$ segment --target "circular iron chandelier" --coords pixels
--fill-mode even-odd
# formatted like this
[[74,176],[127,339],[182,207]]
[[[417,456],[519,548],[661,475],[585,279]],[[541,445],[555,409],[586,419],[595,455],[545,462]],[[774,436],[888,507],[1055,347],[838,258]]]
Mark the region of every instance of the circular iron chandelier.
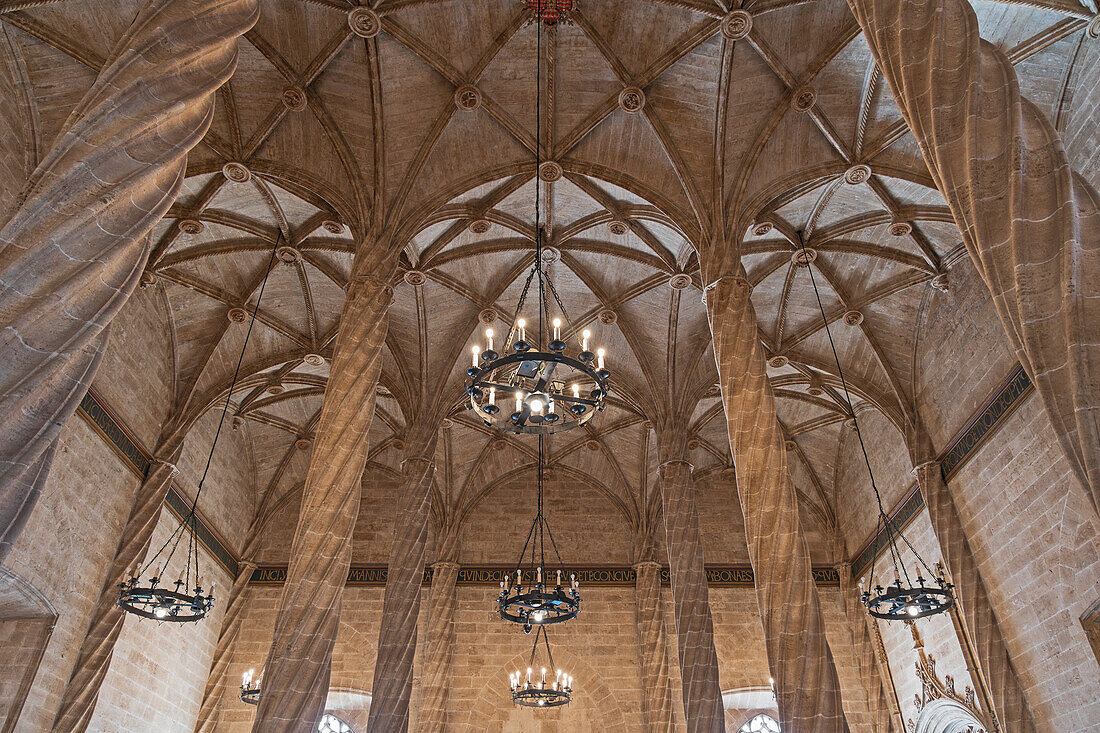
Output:
[[[525,676],[518,670],[509,675],[509,685],[514,704],[526,707],[557,707],[567,705],[572,699],[572,686],[573,678],[555,665],[548,641],[547,629],[540,627],[535,638]],[[550,667],[541,667],[540,672],[536,672],[535,659],[539,645],[540,635]]]
[[[501,581],[498,599],[498,611],[501,619],[522,625],[526,634],[535,626],[541,627],[571,620],[579,614],[581,602],[578,582],[574,574],[567,575],[544,512],[544,436],[539,435],[536,513],[515,569]],[[546,564],[547,539],[558,566],[552,570]]]
[[[270,274],[276,261],[276,253],[280,245],[281,233],[276,238],[249,323],[233,377],[230,384],[204,469],[188,512],[161,547],[143,563],[137,562],[118,585],[117,607],[140,618],[179,623],[196,622],[206,617],[214,605],[214,582],[208,587],[199,571],[199,545],[196,535],[196,510],[211,464],[213,455],[222,430],[263,294]],[[167,570],[185,534],[188,538],[183,568],[174,582],[164,584],[162,572]],[[144,582],[140,578],[156,566]]]
[[[535,214],[535,262],[527,277],[508,331],[499,342],[502,353],[497,352],[496,332],[490,328],[485,331],[486,347],[472,346],[472,364],[466,369],[469,406],[487,426],[514,433],[551,434],[583,426],[604,408],[611,374],[605,364],[607,354],[604,348],[591,349],[592,333],[586,329],[578,331],[570,319],[551,277],[544,253],[545,232],[542,226],[540,205],[541,193],[541,45],[542,29],[540,24],[537,32],[536,107]],[[537,288],[537,317],[530,325],[521,315],[533,282]],[[567,354],[571,340],[578,348],[574,355]],[[552,315],[547,296],[553,296],[555,311]]]
[[251,669],[242,675],[242,683],[240,687],[239,699],[244,703],[255,706],[259,704],[261,692],[261,679],[254,677],[254,670]]
[[[884,588],[880,583],[868,590],[861,589],[860,599],[871,616],[888,620],[910,621],[948,611],[954,606],[953,586],[946,578],[941,566],[934,572],[903,534],[896,521],[886,513],[876,481],[839,359],[814,275],[813,259],[803,240],[801,246],[802,261],[806,263],[843,391],[844,400],[859,443],[877,504],[880,525],[885,535],[894,574],[894,584]],[[911,578],[901,558],[899,540],[908,548],[917,560],[916,576]],[[925,569],[934,579],[935,586],[928,584],[921,569]],[[872,561],[871,570],[873,576],[874,565]]]

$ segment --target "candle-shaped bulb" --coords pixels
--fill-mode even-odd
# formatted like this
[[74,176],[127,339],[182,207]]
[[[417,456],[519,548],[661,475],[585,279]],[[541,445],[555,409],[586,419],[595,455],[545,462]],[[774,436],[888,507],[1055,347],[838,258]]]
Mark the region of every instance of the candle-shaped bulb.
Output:
[[555,403],[553,399],[549,399],[547,406],[547,411],[550,415],[555,413]]
[[541,585],[542,581],[542,568],[538,566],[537,571],[537,576],[536,583]]
[[493,350],[493,341],[494,333],[493,329],[489,328],[485,332],[487,340],[487,350]]
[[541,673],[543,682],[545,682],[546,674],[547,670],[544,666],[542,669],[541,667]]
[[553,340],[560,340],[560,330],[562,322],[560,318],[554,318],[552,322],[553,328]]
[[580,395],[580,384],[573,384],[572,387],[573,397],[579,399]]
[[476,345],[471,346],[472,358],[472,366],[477,367],[479,359],[480,353],[480,347]]
[[517,320],[517,326],[519,330],[519,341],[526,341],[526,323],[525,319],[521,318]]
[[522,412],[523,403],[523,399],[524,395],[522,391],[516,393],[515,400],[515,412]]
[[588,343],[591,336],[591,332],[586,328],[582,333],[582,351],[588,351]]
[[597,369],[604,369],[604,364],[605,350],[602,348],[598,348],[596,353],[597,355]]
[[490,405],[495,405],[495,396],[496,388],[491,386],[489,390],[488,403]]
[[527,675],[526,677],[529,682],[531,677],[532,672],[532,668],[528,666],[527,671]]
[[556,574],[556,584],[559,588],[561,585],[561,570],[559,569]]

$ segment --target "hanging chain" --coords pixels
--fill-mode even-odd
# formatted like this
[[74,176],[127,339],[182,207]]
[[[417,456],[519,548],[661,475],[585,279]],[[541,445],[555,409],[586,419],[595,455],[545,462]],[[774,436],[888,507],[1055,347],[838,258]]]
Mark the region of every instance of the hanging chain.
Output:
[[804,237],[800,233],[798,238],[822,319],[844,393],[844,399],[851,417],[877,503],[880,520],[886,533],[887,543],[896,578],[904,576],[907,584],[912,585],[892,534],[900,537],[914,554],[921,565],[934,575],[931,569],[885,511],[880,492],[877,486],[867,451],[852,402],[847,384],[823,306],[820,294],[813,271],[813,266],[807,251]]
[[191,562],[193,554],[196,584],[199,578],[196,530],[196,510],[211,464],[214,451],[222,430],[250,338],[265,289],[276,259],[276,252],[281,240],[282,234],[280,229],[277,234],[255,304],[253,308],[248,328],[215,433],[204,469],[188,513],[181,521],[179,526],[158,550],[139,569],[136,575],[140,576],[151,566],[170,543],[174,543],[162,566],[165,571],[181,540],[185,530],[190,530],[187,549],[187,565],[185,571],[185,588],[190,587],[191,575]]

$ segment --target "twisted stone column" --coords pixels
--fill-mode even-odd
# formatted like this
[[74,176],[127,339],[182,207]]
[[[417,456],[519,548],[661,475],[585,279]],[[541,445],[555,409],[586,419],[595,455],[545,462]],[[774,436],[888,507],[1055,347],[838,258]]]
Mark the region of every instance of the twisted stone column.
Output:
[[661,566],[655,561],[644,561],[634,565],[636,577],[636,596],[635,613],[638,635],[642,677],[643,721],[647,733],[670,733],[673,729],[673,709],[661,593]]
[[253,728],[257,733],[300,732],[314,726],[322,713],[329,686],[332,650],[338,630],[342,596],[351,559],[351,542],[361,496],[361,479],[367,456],[368,433],[374,415],[376,386],[380,372],[386,331],[385,314],[393,297],[389,281],[393,266],[383,247],[362,247],[356,258],[356,271],[348,290],[295,533],[286,580],[277,615],[272,645],[264,668],[263,689]]
[[434,456],[437,431],[433,427],[401,465],[404,478],[398,502],[381,619],[368,728],[371,733],[407,732],[409,725],[409,709],[413,678],[413,666],[431,506],[431,484],[435,469]]
[[92,715],[126,615],[117,605],[119,586],[127,576],[127,571],[144,561],[172,479],[177,473],[176,464],[183,450],[183,435],[175,435],[164,441],[158,449],[137,495],[117,549],[93,612],[89,628],[84,638],[52,728],[55,733],[78,733],[86,730]]
[[784,730],[806,732],[848,731],[841,704],[841,692],[834,661],[826,640],[823,615],[811,571],[810,558],[800,526],[796,493],[788,471],[783,437],[776,413],[774,396],[766,376],[765,355],[758,337],[756,314],[750,300],[751,285],[742,277],[725,274],[707,286],[705,300],[708,312],[747,539],[770,666],[775,681],[781,726]]
[[[681,459],[672,459],[661,464],[658,471],[675,615],[684,707],[688,733],[721,733],[724,729],[724,714],[718,677],[718,669],[702,547],[695,504],[691,464]],[[663,455],[683,455],[683,451],[675,451]]]
[[905,733],[904,729],[897,727],[902,719],[897,708],[897,702],[891,686],[889,690],[876,660],[875,643],[867,622],[869,618],[851,584],[851,564],[846,562],[837,564],[836,568],[840,581],[840,589],[844,610],[853,638],[854,653],[857,659],[862,686],[867,696],[871,727],[877,733]]
[[226,684],[232,649],[236,642],[242,625],[248,583],[257,564],[251,561],[243,561],[239,564],[238,572],[231,590],[213,656],[195,729],[195,733],[210,733],[215,730],[219,721],[219,705],[222,700],[223,688]]
[[429,733],[444,733],[448,728],[447,711],[448,691],[452,684],[452,667],[454,640],[454,618],[457,601],[457,582],[460,566],[455,562],[441,561],[432,564],[433,572],[430,594],[430,610],[427,647],[423,667],[422,709],[418,729]]
[[6,422],[0,437],[0,562],[21,526],[45,471],[42,458],[90,385],[97,357],[105,343],[104,330],[134,290],[148,257],[150,232],[175,199],[183,180],[186,155],[204,136],[214,115],[214,92],[234,73],[238,39],[258,18],[257,0],[151,0],[142,8],[88,92],[70,116],[70,123],[32,175],[25,202],[0,231],[0,410]]
[[991,293],[1009,339],[1043,401],[1065,453],[1100,511],[1100,213],[1100,195],[1069,166],[1060,137],[1040,110],[1021,96],[1013,65],[995,46],[981,39],[974,10],[966,0],[848,0],[854,14],[920,148],[930,172],[950,208],[970,254]]
[[942,557],[954,584],[959,613],[969,636],[1001,730],[1024,733],[1029,733],[1036,728],[1016,671],[1010,657],[977,566],[964,533],[961,521],[943,476],[941,464],[936,460],[919,464],[914,470],[931,522],[939,543]]

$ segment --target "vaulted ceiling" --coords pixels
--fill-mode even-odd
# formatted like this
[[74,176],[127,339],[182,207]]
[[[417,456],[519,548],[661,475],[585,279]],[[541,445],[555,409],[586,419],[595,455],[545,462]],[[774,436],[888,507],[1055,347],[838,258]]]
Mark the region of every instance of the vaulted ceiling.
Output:
[[[636,534],[652,526],[656,510],[650,424],[668,411],[690,414],[692,459],[703,476],[720,475],[730,462],[694,245],[716,236],[741,237],[752,295],[804,511],[814,533],[826,539],[836,531],[836,455],[849,419],[811,275],[854,397],[901,426],[915,410],[913,330],[953,262],[966,256],[951,218],[843,0],[760,0],[743,4],[752,24],[734,23],[726,0],[582,0],[573,24],[547,28],[542,35],[541,159],[558,164],[546,172],[540,204],[553,259],[551,273],[574,321],[591,327],[610,354],[616,388],[610,408],[586,430],[554,439],[551,463],[600,492]],[[438,516],[457,518],[484,499],[496,476],[520,476],[534,461],[530,442],[494,435],[461,410],[464,359],[484,325],[515,312],[522,283],[534,261],[537,31],[520,0],[382,0],[372,4],[382,31],[364,39],[363,12],[340,0],[270,0],[241,44],[237,72],[218,94],[214,124],[190,158],[184,191],[155,232],[145,279],[168,299],[174,355],[173,411],[196,416],[225,396],[257,301],[257,316],[233,401],[235,414],[250,425],[257,481],[268,506],[303,482],[356,246],[389,246],[401,252],[371,451],[375,464],[396,466],[408,417],[424,404],[451,415],[436,487]],[[52,3],[6,2],[0,9],[6,56],[21,69],[39,158],[139,7],[129,0],[73,0]],[[1059,124],[1071,115],[1087,20],[1097,9],[1065,0],[974,3],[983,33],[1016,63],[1023,90]],[[723,232],[730,210],[752,212],[748,231]]]

